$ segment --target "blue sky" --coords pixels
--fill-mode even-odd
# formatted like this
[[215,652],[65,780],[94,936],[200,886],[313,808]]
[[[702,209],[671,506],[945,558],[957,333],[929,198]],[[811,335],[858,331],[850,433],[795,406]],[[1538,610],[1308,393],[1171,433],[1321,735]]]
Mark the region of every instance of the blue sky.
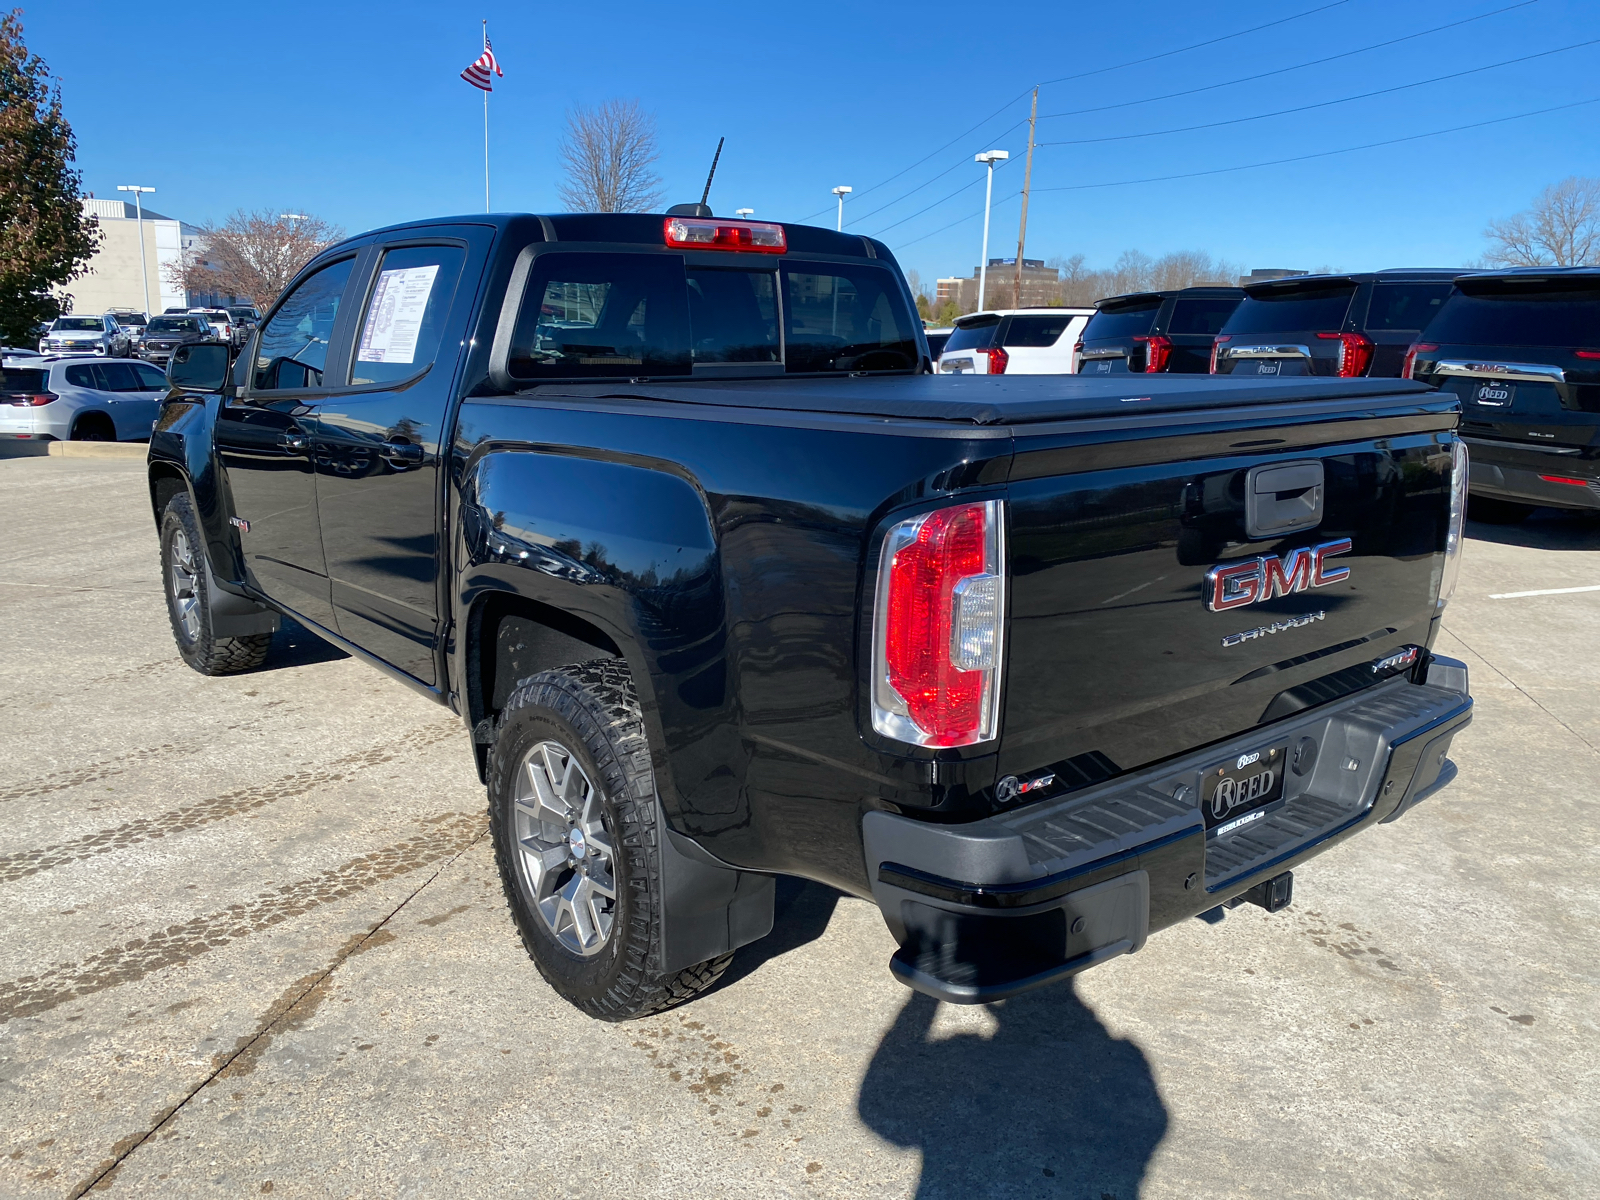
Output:
[[[1242,266],[1370,268],[1468,263],[1482,253],[1485,221],[1521,210],[1542,187],[1567,175],[1600,175],[1600,103],[1408,142],[1257,169],[1112,187],[1081,186],[1201,172],[1384,141],[1600,98],[1600,43],[1506,66],[1507,60],[1600,38],[1600,2],[1496,0],[1290,0],[1230,3],[839,4],[759,5],[425,3],[215,4],[176,10],[96,2],[26,7],[27,40],[61,80],[87,189],[112,197],[119,182],[157,186],[152,208],[189,221],[219,220],[238,207],[316,213],[354,231],[416,217],[482,210],[481,95],[457,77],[478,51],[483,16],[506,74],[490,101],[495,208],[557,211],[558,142],[569,105],[635,98],[658,118],[667,203],[697,199],[718,136],[728,139],[710,201],[719,214],[751,206],[759,217],[833,224],[831,186],[853,185],[846,228],[882,237],[924,279],[971,272],[979,257],[983,188],[976,150],[1009,149],[1014,161],[996,174],[991,256],[1015,252],[1028,88],[1041,87],[1039,142],[1035,158],[1027,256],[1083,255],[1100,267],[1125,250],[1201,249]],[[1492,68],[1381,96],[1201,131],[1086,143],[1309,106],[1482,67]],[[1321,11],[1194,50],[1181,49],[1320,7]]]

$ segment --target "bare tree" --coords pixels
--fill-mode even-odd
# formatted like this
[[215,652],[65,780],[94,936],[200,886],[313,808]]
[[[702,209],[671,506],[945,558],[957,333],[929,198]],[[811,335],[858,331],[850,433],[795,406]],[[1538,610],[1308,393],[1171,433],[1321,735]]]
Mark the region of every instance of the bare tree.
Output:
[[1155,258],[1137,250],[1126,250],[1110,269],[1097,270],[1089,268],[1083,254],[1052,259],[1050,263],[1061,271],[1061,302],[1070,305],[1089,305],[1105,297],[1151,290],[1173,290],[1208,283],[1232,283],[1238,273],[1238,267],[1199,251],[1177,251]]
[[612,100],[595,107],[580,107],[567,113],[567,132],[559,147],[567,175],[557,190],[570,211],[607,212],[646,212],[658,206],[662,197],[661,178],[650,168],[658,159],[655,118],[643,110],[637,101]]
[[286,220],[267,209],[254,212],[235,211],[221,226],[209,223],[199,226],[196,248],[185,253],[180,262],[166,268],[170,282],[190,292],[215,292],[247,297],[263,312],[276,299],[304,264],[344,236],[343,230],[315,217]]
[[1544,189],[1530,209],[1506,219],[1491,220],[1484,233],[1490,244],[1483,262],[1490,266],[1569,266],[1590,264],[1600,261],[1600,179],[1570,177]]

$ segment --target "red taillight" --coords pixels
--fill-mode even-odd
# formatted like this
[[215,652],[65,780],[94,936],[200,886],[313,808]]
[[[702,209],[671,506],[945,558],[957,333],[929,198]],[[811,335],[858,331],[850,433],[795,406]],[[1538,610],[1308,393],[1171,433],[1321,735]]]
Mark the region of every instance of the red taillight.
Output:
[[41,392],[39,393],[12,393],[5,396],[5,402],[15,406],[32,406],[36,407],[49,404],[59,399],[57,394],[50,392]]
[[1231,340],[1231,335],[1216,335],[1214,339],[1210,359],[1209,371],[1213,374],[1218,373],[1218,358],[1221,345]]
[[1590,487],[1590,481],[1583,479],[1540,474],[1539,478],[1544,481],[1548,482],[1581,487]]
[[1416,359],[1419,353],[1426,353],[1439,349],[1436,344],[1417,342],[1410,345],[1405,356],[1400,377],[1407,379],[1414,379],[1414,368]]
[[999,686],[1004,616],[1003,509],[1000,501],[946,507],[897,524],[886,533],[880,560],[874,623],[873,729],[899,741],[923,746],[953,747],[991,740],[997,735]]
[[1577,349],[1574,352],[1577,357],[1585,359],[1600,359],[1600,350]]
[[1336,373],[1340,377],[1359,377],[1364,375],[1371,362],[1373,354],[1373,343],[1365,335],[1358,333],[1321,332],[1316,337],[1325,340],[1339,340],[1341,344]]
[[1149,336],[1135,336],[1132,340],[1136,343],[1143,343],[1146,347],[1146,361],[1144,369],[1146,373],[1167,371],[1172,350],[1172,343],[1168,337],[1157,335]]
[[988,360],[988,374],[1004,374],[1009,364],[1009,355],[1007,351],[997,346],[983,351]]
[[665,244],[672,247],[690,249],[713,249],[770,253],[784,253],[786,249],[786,234],[783,226],[778,224],[720,220],[707,218],[669,217],[664,222]]

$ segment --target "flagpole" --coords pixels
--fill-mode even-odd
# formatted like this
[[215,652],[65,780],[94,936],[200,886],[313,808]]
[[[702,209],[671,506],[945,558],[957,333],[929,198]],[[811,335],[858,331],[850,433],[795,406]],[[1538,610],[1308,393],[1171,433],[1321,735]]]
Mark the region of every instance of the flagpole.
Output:
[[[483,96],[484,124],[485,193],[485,213],[491,212],[490,195],[489,152],[489,91],[484,89]],[[488,47],[487,30],[487,20],[483,19],[483,43],[486,51]]]

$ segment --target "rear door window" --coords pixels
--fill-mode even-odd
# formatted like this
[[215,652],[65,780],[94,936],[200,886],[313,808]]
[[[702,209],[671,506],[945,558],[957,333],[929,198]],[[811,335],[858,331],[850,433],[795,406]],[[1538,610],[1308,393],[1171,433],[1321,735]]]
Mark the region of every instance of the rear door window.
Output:
[[535,257],[508,352],[507,371],[515,379],[688,375],[691,370],[691,350],[683,257],[675,255],[617,254],[549,251]]
[[134,363],[133,368],[139,378],[141,390],[166,390],[168,386],[167,379],[163,373],[151,366],[141,363]]
[[92,390],[100,390],[100,386],[95,374],[94,366],[87,364],[79,364],[66,367],[65,380],[70,386]]
[[944,347],[944,353],[972,350],[982,350],[990,347],[1000,324],[1000,317],[993,317],[969,324],[959,324],[950,335]]
[[896,277],[883,267],[861,265],[787,263],[783,265],[786,370],[790,373],[914,370],[922,357],[914,319],[902,296]]
[[1356,285],[1350,284],[1333,287],[1288,290],[1260,295],[1247,295],[1229,319],[1223,331],[1231,335],[1267,333],[1337,331],[1342,328]]
[[1064,314],[1060,316],[1014,316],[1004,336],[1004,345],[1008,347],[1043,348],[1055,345],[1072,322],[1072,316]]
[[461,272],[465,252],[460,246],[407,246],[386,250],[368,298],[351,367],[351,385],[390,384],[414,377],[431,366],[437,356],[450,304]]
[[1430,284],[1380,284],[1374,286],[1366,326],[1367,330],[1386,331],[1419,331],[1425,328],[1440,311],[1452,288],[1450,283]]
[[1476,345],[1537,346],[1587,348],[1600,346],[1600,290],[1530,290],[1520,292],[1454,293],[1427,329],[1427,339],[1438,343]]
[[1085,341],[1115,338],[1125,338],[1147,335],[1152,327],[1160,307],[1160,300],[1153,303],[1134,307],[1120,307],[1098,311],[1088,322],[1083,335]]
[[1238,296],[1180,297],[1176,301],[1168,333],[1174,335],[1214,335],[1220,332],[1241,301]]
[[94,365],[100,381],[101,390],[113,392],[136,392],[144,389],[130,364],[118,362],[107,362]]

